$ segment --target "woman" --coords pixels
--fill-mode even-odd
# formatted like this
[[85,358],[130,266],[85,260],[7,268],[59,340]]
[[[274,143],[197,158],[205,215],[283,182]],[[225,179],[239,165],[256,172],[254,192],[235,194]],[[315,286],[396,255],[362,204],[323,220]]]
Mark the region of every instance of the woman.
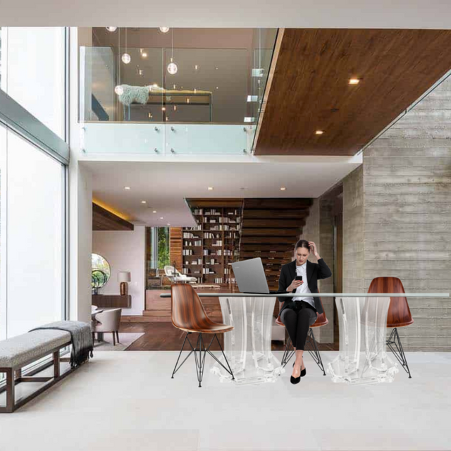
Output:
[[[323,311],[320,299],[308,295],[312,293],[318,293],[317,280],[330,277],[332,273],[327,265],[319,255],[315,243],[311,241],[300,240],[295,244],[294,255],[295,260],[283,266],[281,272],[279,280],[279,292],[292,292],[297,294],[291,298],[278,298],[283,304],[280,313],[280,317],[287,329],[294,348],[296,357],[291,378],[293,384],[299,383],[302,376],[306,376],[306,370],[303,361],[304,346],[309,329]],[[319,263],[314,263],[307,261],[311,250]]]

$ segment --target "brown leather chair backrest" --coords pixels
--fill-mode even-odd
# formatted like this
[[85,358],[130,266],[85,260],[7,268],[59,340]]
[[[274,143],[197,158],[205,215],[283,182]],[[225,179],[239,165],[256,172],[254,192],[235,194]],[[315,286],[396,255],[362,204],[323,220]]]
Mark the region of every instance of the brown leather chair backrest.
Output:
[[207,324],[211,323],[198,296],[192,286],[188,284],[173,284],[171,287],[171,315],[173,326],[183,329],[188,329],[193,330],[200,329]]
[[[391,327],[393,328],[406,326],[412,324],[414,321],[412,317],[406,297],[391,297],[389,309],[387,316],[387,327]],[[395,277],[380,277],[373,279],[368,290],[368,293],[405,293],[403,285],[400,279]]]

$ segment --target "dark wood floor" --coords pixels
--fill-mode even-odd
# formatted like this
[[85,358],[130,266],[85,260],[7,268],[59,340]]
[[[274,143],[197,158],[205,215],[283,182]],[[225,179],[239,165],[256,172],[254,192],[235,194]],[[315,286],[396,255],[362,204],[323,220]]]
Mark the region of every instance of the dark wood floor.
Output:
[[[134,342],[126,351],[179,351],[184,340],[185,332],[174,327],[171,323],[163,322],[159,323],[155,322],[137,322],[135,323],[127,322],[121,324],[120,332],[129,333],[144,333],[144,335]],[[338,350],[338,344],[318,344],[319,350]],[[285,346],[282,342],[274,341],[272,344],[272,350],[277,351],[283,351]],[[191,343],[195,343],[197,339],[197,334],[190,335]],[[219,350],[219,347],[215,341],[211,348],[213,350]],[[223,347],[223,335],[218,335],[221,345]]]

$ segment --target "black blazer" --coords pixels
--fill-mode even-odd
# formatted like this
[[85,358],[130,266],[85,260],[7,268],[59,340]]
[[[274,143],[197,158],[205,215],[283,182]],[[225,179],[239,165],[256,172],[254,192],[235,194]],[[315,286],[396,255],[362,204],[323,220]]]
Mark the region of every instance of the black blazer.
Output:
[[[311,293],[318,293],[317,280],[328,278],[332,275],[331,271],[322,258],[317,263],[313,263],[307,260],[307,266],[306,270],[307,274],[307,282]],[[296,260],[293,260],[292,262],[282,266],[281,273],[279,279],[279,292],[286,292],[287,287],[292,283],[296,276]],[[324,312],[321,305],[320,298],[314,297],[315,309],[320,315]],[[281,297],[277,299],[281,302],[291,301],[292,297]],[[286,302],[280,311],[280,314],[287,305],[287,302]],[[293,289],[293,293],[297,292]]]

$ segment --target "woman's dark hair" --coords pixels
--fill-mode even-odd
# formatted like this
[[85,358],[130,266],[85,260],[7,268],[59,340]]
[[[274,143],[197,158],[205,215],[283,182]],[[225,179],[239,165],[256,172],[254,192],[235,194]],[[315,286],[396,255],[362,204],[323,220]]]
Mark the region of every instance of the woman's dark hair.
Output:
[[310,251],[309,241],[305,240],[302,239],[298,241],[295,246],[295,251],[299,248],[305,248]]

